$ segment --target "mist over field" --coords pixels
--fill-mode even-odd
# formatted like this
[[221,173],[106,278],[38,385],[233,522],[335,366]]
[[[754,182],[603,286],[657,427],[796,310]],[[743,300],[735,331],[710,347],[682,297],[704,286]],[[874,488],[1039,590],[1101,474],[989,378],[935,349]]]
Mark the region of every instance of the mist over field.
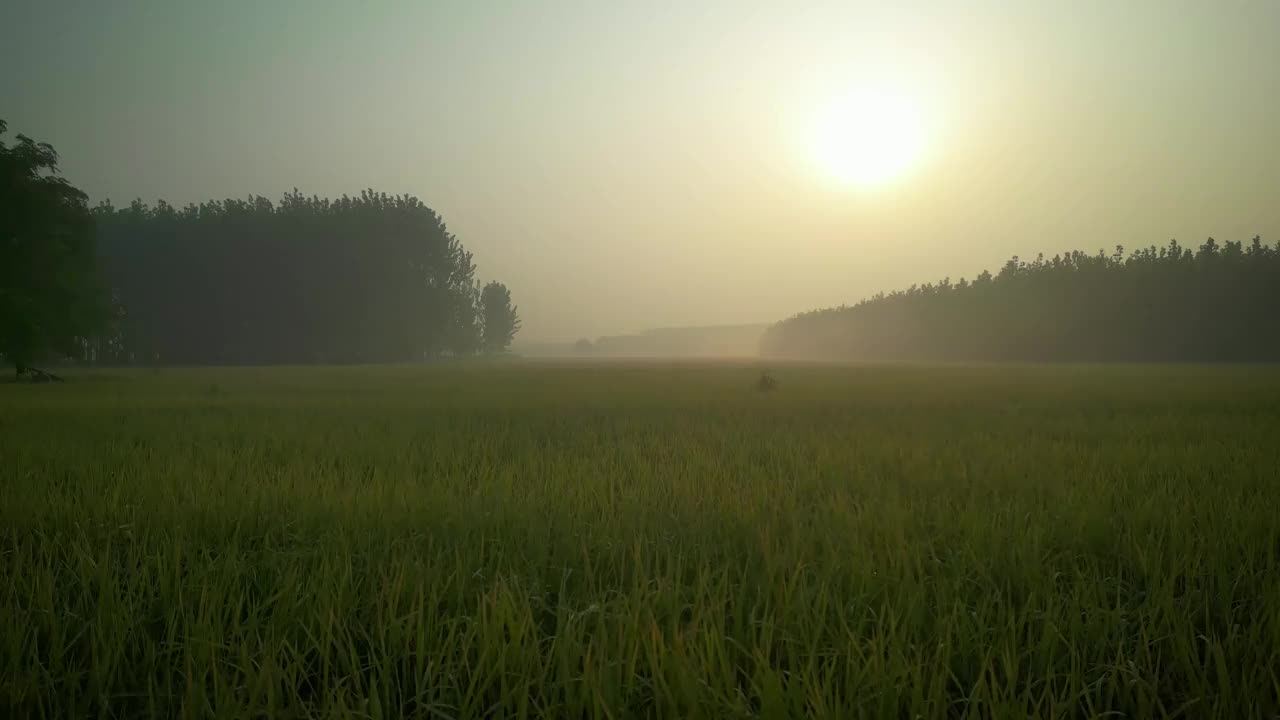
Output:
[[1280,716],[1280,187],[1279,3],[954,1],[508,3],[303,0],[18,2],[0,9],[0,411],[0,718],[1260,718]]

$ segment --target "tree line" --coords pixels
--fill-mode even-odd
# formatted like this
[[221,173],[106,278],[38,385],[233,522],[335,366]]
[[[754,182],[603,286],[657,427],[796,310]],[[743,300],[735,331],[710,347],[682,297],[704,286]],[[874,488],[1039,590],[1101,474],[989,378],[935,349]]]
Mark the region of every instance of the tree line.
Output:
[[438,215],[413,196],[394,196],[368,191],[334,200],[303,196],[295,190],[274,203],[264,197],[206,202],[178,209],[162,201],[152,207],[137,201],[123,209],[104,203],[94,209],[101,266],[118,308],[116,332],[87,349],[97,357],[120,361],[231,364],[412,361],[443,355],[459,356],[506,348],[519,325],[509,292],[499,282],[479,287],[472,257]]
[[762,353],[777,357],[878,361],[1277,361],[1280,353],[1280,244],[1271,247],[1255,236],[1251,242],[1219,242],[1211,238],[1193,250],[1174,241],[1128,253],[1118,245],[1113,253],[1074,251],[1047,259],[1042,255],[1029,262],[1014,256],[995,275],[985,271],[972,281],[947,279],[869,298],[854,305],[802,313],[771,327],[762,340]]
[[107,202],[90,209],[84,194],[57,175],[57,153],[21,135],[15,147],[0,143],[0,249],[8,259],[0,273],[0,355],[19,367],[50,355],[93,363],[235,364],[395,362],[503,351],[521,326],[508,289],[498,281],[480,285],[471,254],[448,229],[440,216],[414,197],[366,191],[334,200],[304,196],[295,189],[276,204],[263,197],[211,201],[177,208],[163,201],[118,208]]

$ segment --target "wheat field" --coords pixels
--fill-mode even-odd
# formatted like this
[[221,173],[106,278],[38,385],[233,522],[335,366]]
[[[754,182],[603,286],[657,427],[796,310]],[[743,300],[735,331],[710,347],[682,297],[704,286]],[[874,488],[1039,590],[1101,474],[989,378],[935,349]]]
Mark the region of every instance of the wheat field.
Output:
[[631,718],[1274,717],[1280,710],[1280,369],[1261,367],[1022,366],[954,367],[784,365],[771,368],[777,389],[760,393],[755,363],[506,362],[410,367],[79,371],[59,386],[0,385],[0,716],[18,718],[180,717],[185,718]]

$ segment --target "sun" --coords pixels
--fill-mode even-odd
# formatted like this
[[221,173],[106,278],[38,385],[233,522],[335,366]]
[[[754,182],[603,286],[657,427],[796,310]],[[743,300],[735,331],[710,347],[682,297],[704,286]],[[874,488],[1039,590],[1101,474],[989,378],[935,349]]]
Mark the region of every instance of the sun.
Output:
[[918,105],[901,94],[879,91],[861,91],[847,94],[828,103],[817,115],[811,133],[811,151],[816,164],[829,176],[842,184],[868,188],[886,185],[898,180],[916,165],[925,145],[924,121]]

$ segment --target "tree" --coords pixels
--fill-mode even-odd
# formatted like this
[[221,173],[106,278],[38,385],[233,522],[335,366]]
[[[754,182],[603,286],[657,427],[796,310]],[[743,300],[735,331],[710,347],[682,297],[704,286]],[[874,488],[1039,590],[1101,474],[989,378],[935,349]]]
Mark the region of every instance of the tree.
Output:
[[[87,195],[58,175],[58,155],[52,147],[20,134],[11,148],[0,139],[0,353],[21,375],[30,364],[55,353],[67,356],[78,353],[86,337],[94,333],[106,320],[104,297],[96,280],[94,220],[87,206]],[[0,119],[0,136],[8,129],[6,123]]]
[[121,209],[105,203],[95,208],[104,273],[120,306],[118,329],[111,342],[101,344],[119,362],[162,362],[172,364],[246,364],[407,362],[442,356],[466,356],[480,351],[482,342],[480,294],[472,255],[449,230],[440,216],[415,197],[366,191],[334,200],[304,196],[295,190],[275,203],[261,196],[211,201],[179,208],[159,200],[153,207],[138,201]]
[[480,296],[480,312],[482,324],[482,346],[485,352],[492,353],[501,352],[509,346],[520,326],[516,307],[512,305],[510,292],[506,286],[499,282],[489,282],[482,290]]
[[1257,236],[1247,245],[1237,241],[1219,242],[1211,237],[1195,251],[1172,241],[1165,247],[1146,247],[1129,253],[1119,245],[1110,253],[1073,251],[1047,259],[1041,255],[1029,262],[1014,256],[994,275],[985,271],[972,282],[927,284],[873,297],[851,306],[803,313],[773,326],[763,338],[761,350],[767,355],[877,361],[1224,361],[1276,362],[1280,355],[1280,245],[1267,245]]

